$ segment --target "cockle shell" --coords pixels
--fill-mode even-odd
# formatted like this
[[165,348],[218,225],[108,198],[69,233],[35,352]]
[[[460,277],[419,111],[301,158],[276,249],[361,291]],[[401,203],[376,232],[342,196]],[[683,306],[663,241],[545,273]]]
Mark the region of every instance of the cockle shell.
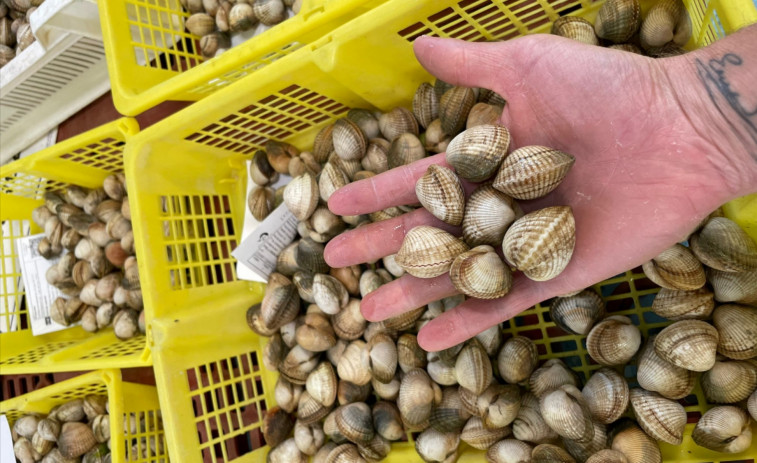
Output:
[[91,429],[87,424],[78,422],[65,422],[62,427],[57,442],[58,448],[62,456],[66,458],[75,458],[83,455],[97,445],[97,441]]
[[267,289],[262,301],[260,310],[263,322],[266,327],[270,329],[277,329],[295,319],[299,310],[300,301],[296,287],[285,276],[280,277],[286,280],[282,285],[272,289]]
[[252,5],[240,2],[235,4],[229,11],[228,16],[229,28],[231,32],[241,32],[251,29],[258,21],[255,15]]
[[305,388],[312,398],[326,407],[330,407],[336,399],[337,391],[337,378],[333,367],[330,362],[321,362],[308,376],[305,384]]
[[539,368],[533,372],[529,379],[529,384],[530,390],[536,397],[540,398],[549,392],[567,384],[575,386],[578,386],[578,379],[575,373],[560,359],[549,359]]
[[457,461],[458,455],[457,451],[460,440],[460,435],[456,433],[439,432],[433,428],[428,428],[419,435],[415,440],[415,449],[424,461],[436,463],[453,463]]
[[565,177],[575,162],[575,158],[571,155],[558,150],[542,146],[525,146],[514,151],[504,159],[493,184],[494,188],[517,199],[525,200],[534,199],[544,196],[553,191]]
[[485,427],[492,429],[502,428],[511,424],[517,415],[521,405],[521,396],[519,386],[510,384],[505,385],[493,383],[479,396],[476,402],[477,414],[483,421]]
[[502,108],[506,105],[506,101],[504,97],[492,90],[484,88],[479,88],[478,99],[476,100],[480,103],[484,103]]
[[444,231],[430,226],[419,226],[413,228],[406,234],[401,247],[396,256],[396,262],[410,274],[420,278],[432,278],[448,271],[454,260],[459,254],[468,250],[467,246],[459,239]]
[[454,363],[450,364],[441,359],[438,352],[427,352],[427,365],[426,370],[433,381],[440,385],[447,386],[457,385],[457,376],[456,378]]
[[385,139],[391,143],[399,136],[405,133],[409,133],[417,136],[419,132],[418,122],[412,112],[405,108],[397,107],[390,111],[381,115],[378,120],[381,133]]
[[373,378],[381,382],[387,383],[393,380],[398,364],[398,357],[397,346],[392,338],[385,333],[379,333],[372,338],[368,343],[369,359],[369,368]]
[[[421,316],[424,311],[424,307],[420,307],[417,309],[413,309],[385,320],[383,322],[385,329],[399,331],[405,331],[410,329]],[[405,334],[411,335],[409,332]]]
[[348,381],[343,380],[339,380],[337,388],[337,400],[340,405],[357,402],[365,402],[371,393],[371,388],[370,381],[363,385],[358,385]]
[[359,338],[365,331],[367,323],[360,310],[360,299],[351,298],[345,307],[336,314],[332,316],[332,323],[334,331],[339,338],[350,341]]
[[455,363],[455,367],[458,384],[478,395],[482,393],[491,383],[493,379],[493,375],[491,361],[486,352],[478,340],[474,338],[469,341],[463,348],[458,355]]
[[317,367],[319,357],[318,353],[309,351],[298,345],[294,345],[279,366],[279,373],[283,376],[290,382],[295,384],[304,385],[310,373]]
[[431,427],[441,432],[454,432],[459,433],[471,415],[464,407],[460,398],[459,389],[455,387],[448,387],[442,389],[442,399],[438,405],[434,407],[429,418],[429,423]]
[[419,201],[431,214],[443,221],[452,225],[458,225],[462,224],[465,207],[465,195],[459,179],[452,170],[446,167],[433,164],[428,167],[425,174],[416,181],[415,191]]
[[420,346],[417,340],[417,336],[411,333],[404,333],[397,339],[397,347],[398,363],[403,372],[407,372],[415,368],[426,368],[427,361],[426,358],[426,353]]
[[370,462],[376,462],[384,460],[388,456],[391,449],[391,443],[376,433],[372,439],[366,443],[358,444],[358,450],[361,456]]
[[610,316],[595,325],[588,334],[586,344],[589,354],[594,360],[603,365],[619,365],[627,363],[637,352],[641,344],[641,334],[638,328],[634,326],[629,318],[624,316]]
[[509,269],[504,264],[491,246],[483,245],[476,247],[457,256],[450,267],[450,277],[456,289],[467,296],[483,299],[494,299],[502,297],[509,292],[512,285],[512,276]]
[[349,183],[349,179],[346,173],[342,169],[330,162],[327,162],[323,168],[320,175],[318,184],[320,196],[323,201],[327,202],[330,197],[335,191]]
[[513,223],[506,233],[502,244],[504,256],[508,263],[520,270],[529,278],[536,281],[545,281],[553,278],[560,274],[568,264],[572,256],[575,243],[575,221],[573,217],[572,209],[568,206],[556,206],[538,210],[525,215]]
[[757,357],[757,309],[751,307],[733,304],[725,304],[716,308],[713,314],[713,324],[718,331],[719,337],[717,349],[718,353],[733,359],[746,359]]
[[550,315],[555,324],[566,332],[579,335],[587,335],[596,322],[604,316],[605,312],[605,304],[601,297],[592,290],[588,289],[582,291],[575,295],[564,297],[559,297],[554,300],[550,307]]
[[591,23],[582,17],[574,16],[563,16],[554,21],[551,31],[552,34],[568,38],[591,45],[599,45],[598,40],[595,34],[594,27]]
[[531,461],[531,457],[532,447],[526,443],[520,441],[516,439],[504,439],[490,446],[486,454],[487,461],[491,463],[517,463]]
[[318,183],[313,175],[307,172],[302,175],[295,178],[285,187],[284,194],[284,202],[289,210],[293,213],[298,220],[303,221],[307,220],[315,210],[318,205],[319,197]]
[[339,407],[335,412],[335,419],[337,427],[342,435],[350,441],[357,444],[365,443],[369,441],[373,438],[375,433],[372,420],[371,409],[366,403],[351,403]]
[[689,239],[691,250],[703,264],[720,271],[730,271],[737,272],[757,269],[757,245],[738,224],[724,217],[714,217],[709,220],[700,231],[692,235]]
[[531,463],[575,463],[575,459],[564,449],[553,444],[543,443],[533,448],[531,456]]
[[755,390],[750,396],[748,399],[747,406],[748,406],[748,410],[752,418],[752,419],[757,420],[757,390]]
[[702,389],[709,403],[736,403],[748,398],[751,393],[757,388],[757,364],[744,361],[716,361],[713,368],[703,373],[701,380]]
[[518,218],[524,214],[513,199],[489,185],[480,185],[471,195],[466,202],[462,226],[463,239],[471,247],[484,244],[495,246],[501,245],[507,228]]
[[386,400],[396,401],[399,391],[400,386],[400,382],[399,375],[395,375],[395,376],[391,381],[387,383],[383,383],[372,377],[371,384],[372,388],[377,397]]
[[630,392],[630,401],[639,424],[645,432],[655,439],[674,445],[681,445],[683,433],[687,420],[685,408],[677,402],[663,397],[657,393],[634,387]]
[[434,387],[427,373],[423,369],[417,368],[407,372],[401,382],[399,394],[397,400],[397,406],[405,426],[411,429],[421,429],[426,427],[433,407],[435,394]]
[[273,448],[277,446],[287,439],[294,426],[295,422],[294,417],[278,406],[266,411],[262,425],[262,432],[267,444]]
[[403,133],[394,138],[387,153],[387,165],[389,169],[413,163],[425,157],[425,149],[419,138],[414,133]]
[[319,273],[314,276],[313,283],[313,297],[315,302],[324,313],[332,315],[337,314],[342,308],[346,306],[349,301],[349,294],[343,284],[335,278],[329,275]]
[[185,23],[185,27],[190,33],[199,37],[205,36],[213,31],[215,27],[215,19],[206,13],[195,13],[188,18]]
[[319,131],[314,140],[312,153],[316,162],[323,163],[326,161],[333,150],[333,135],[334,124],[331,124],[324,127]]
[[707,275],[708,279],[713,288],[716,302],[732,302],[752,305],[757,304],[757,269],[741,272],[725,272],[713,269],[707,269]]
[[348,111],[346,117],[359,126],[365,136],[366,140],[372,139],[380,136],[380,132],[378,120],[374,114],[374,113],[369,110],[360,108],[355,108]]
[[637,380],[640,386],[647,390],[657,392],[667,398],[677,400],[685,397],[690,394],[695,385],[696,373],[677,366],[663,359],[657,355],[654,347],[656,336],[651,336],[639,354],[637,373]]
[[356,123],[346,118],[335,121],[332,135],[333,141],[333,149],[340,158],[344,160],[358,160],[362,159],[366,152],[367,144],[367,140],[364,133]]
[[481,418],[473,416],[466,423],[460,435],[460,439],[472,447],[481,450],[486,450],[492,445],[498,441],[510,435],[512,430],[508,427],[490,429],[485,426]]
[[603,449],[588,458],[585,463],[628,463],[628,460],[624,454],[616,450],[608,449]]
[[465,126],[470,111],[476,102],[476,95],[474,90],[470,88],[460,87],[453,87],[448,90],[440,97],[439,106],[439,118],[441,122],[441,127],[444,132],[452,136],[459,133]]
[[655,339],[655,351],[659,357],[680,367],[693,371],[707,371],[714,365],[719,337],[717,329],[708,323],[697,320],[684,320],[673,323],[661,331]]
[[611,368],[603,367],[593,373],[583,388],[582,393],[591,412],[593,419],[601,423],[609,424],[617,420],[625,411],[629,402],[629,390],[628,385],[624,377]]
[[664,251],[651,260],[643,264],[642,268],[646,276],[655,283],[664,288],[682,290],[692,290],[700,288],[705,284],[706,280],[704,269],[701,264],[689,249],[680,244],[676,244]]
[[256,220],[261,221],[267,217],[274,208],[274,190],[269,187],[260,187],[256,186],[250,193],[248,197],[248,207],[252,215]]
[[501,115],[504,107],[496,105],[479,102],[473,106],[468,116],[466,123],[466,130],[476,126],[485,125],[496,125],[500,124]]
[[600,9],[595,20],[594,26],[595,32],[598,37],[617,43],[627,42],[639,28],[641,24],[641,8],[639,0],[608,0]]
[[499,325],[495,325],[477,334],[475,337],[481,344],[488,356],[492,357],[496,356],[502,343],[503,335]]
[[293,433],[295,444],[300,451],[306,455],[315,455],[318,450],[323,446],[325,439],[325,435],[320,423],[314,423],[307,426],[298,420],[294,426],[294,433]]
[[475,182],[480,182],[494,175],[507,155],[507,151],[510,143],[510,133],[506,127],[497,125],[480,125],[466,130],[453,138],[447,148],[446,159],[460,177]]
[[715,307],[714,298],[714,294],[706,288],[702,288],[690,291],[662,288],[655,297],[652,306],[652,311],[662,317],[675,321],[687,319],[696,319],[703,320],[709,318]]
[[366,461],[360,454],[357,447],[353,444],[347,442],[346,444],[342,444],[336,447],[330,452],[326,458],[325,463],[366,463]]
[[692,30],[691,20],[687,11],[681,0],[660,0],[651,7],[641,25],[640,34],[640,40],[642,47],[646,49],[654,47],[662,46],[672,41],[677,45],[682,46],[686,44],[691,36]]
[[365,157],[361,161],[361,165],[363,169],[379,174],[389,170],[387,157],[390,146],[390,143],[383,139],[378,138],[369,139],[369,141]]
[[623,418],[614,424],[608,436],[608,444],[612,450],[618,451],[624,454],[627,458],[629,463],[662,463],[662,455],[657,442],[648,435],[634,422],[629,419]]
[[379,401],[373,406],[372,413],[374,428],[377,434],[390,441],[400,440],[405,434],[400,413],[395,404],[391,402],[383,401]]
[[296,409],[297,419],[302,421],[305,424],[311,424],[316,422],[328,415],[332,407],[327,407],[325,406],[314,398],[305,390],[300,394]]
[[594,430],[591,413],[585,400],[580,391],[574,386],[567,384],[543,395],[540,400],[541,413],[544,420],[556,433],[564,438],[570,439],[580,443],[586,443],[592,440],[594,436]]
[[316,352],[320,352],[325,351],[332,347],[336,344],[336,337],[330,322],[326,315],[318,313],[309,313],[301,318],[301,324],[299,320],[295,333],[295,338],[298,344],[309,351]]
[[521,406],[512,424],[512,428],[514,437],[520,440],[538,444],[555,441],[560,437],[546,424],[541,415],[539,400],[536,396],[530,393],[524,393],[521,397]]
[[440,119],[435,119],[428,126],[424,135],[424,145],[427,150],[433,153],[440,153],[446,151],[449,143],[452,139],[452,137],[443,131],[441,121]]
[[365,342],[361,340],[355,340],[348,344],[337,365],[337,371],[340,378],[360,386],[370,383],[371,378],[371,373],[369,369],[370,363],[369,351]]
[[746,450],[751,446],[752,436],[749,417],[745,411],[733,406],[718,406],[710,409],[701,416],[694,429],[691,436],[696,444],[714,451],[728,453],[738,453]]
[[523,336],[516,336],[507,340],[502,347],[498,355],[498,371],[503,380],[511,384],[516,384],[527,380],[538,364],[538,352],[535,344],[530,339]]
[[416,118],[422,127],[426,128],[433,120],[437,119],[439,112],[439,103],[438,98],[434,89],[429,83],[424,82],[417,89],[413,99],[412,106],[413,112]]
[[594,437],[589,442],[579,442],[569,439],[563,439],[563,445],[570,455],[580,462],[584,462],[593,454],[607,447],[607,432],[606,425],[602,423],[593,422]]
[[274,26],[287,18],[286,8],[282,0],[256,0],[252,5],[255,16],[261,23],[267,26]]
[[263,350],[263,363],[265,367],[271,371],[278,371],[279,364],[281,363],[288,353],[289,349],[284,342],[280,334],[277,332],[270,337]]

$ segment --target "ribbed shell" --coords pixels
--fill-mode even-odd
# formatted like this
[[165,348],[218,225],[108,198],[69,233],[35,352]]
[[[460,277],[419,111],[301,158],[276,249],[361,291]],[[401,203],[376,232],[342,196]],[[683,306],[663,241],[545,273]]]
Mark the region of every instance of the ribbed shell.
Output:
[[697,320],[684,320],[673,323],[661,331],[655,340],[655,350],[658,356],[680,367],[693,371],[708,371],[714,364],[719,336],[716,328],[705,322]]
[[417,340],[417,336],[411,333],[403,333],[397,341],[397,345],[398,363],[403,372],[407,372],[415,368],[426,368],[427,362],[426,353],[420,346]]
[[576,463],[574,458],[564,449],[555,445],[543,443],[533,448],[531,456],[531,463]]
[[299,385],[305,385],[309,374],[318,366],[318,354],[307,350],[298,345],[294,345],[282,362],[279,367],[279,371],[282,376],[290,382]]
[[368,344],[370,363],[370,368],[373,378],[384,383],[390,382],[394,377],[398,363],[398,356],[397,347],[393,339],[388,335],[384,333],[379,333],[372,338]]
[[748,399],[747,406],[748,406],[748,410],[752,417],[752,419],[757,420],[757,390],[755,390],[750,396]]
[[299,307],[300,299],[296,288],[288,279],[285,284],[266,291],[261,304],[261,314],[264,325],[270,329],[277,329],[295,319],[299,311]]
[[323,163],[326,161],[333,150],[333,134],[334,124],[329,124],[319,131],[314,140],[312,153],[316,162]]
[[757,270],[753,270],[742,272],[724,272],[713,269],[707,269],[708,279],[713,288],[715,296],[715,300],[719,302],[733,302],[752,305],[757,304]]
[[429,421],[431,427],[441,432],[452,432],[459,433],[471,416],[463,406],[459,393],[459,388],[455,387],[448,387],[443,389],[441,402],[432,410]]
[[637,421],[644,431],[656,440],[675,445],[680,445],[687,420],[685,408],[677,402],[663,397],[657,393],[634,387],[630,392],[630,399]]
[[510,270],[502,261],[491,246],[482,245],[460,254],[453,262],[450,268],[450,277],[455,288],[460,292],[468,296],[481,299],[494,299],[502,297],[509,292],[512,285],[512,276]]
[[253,4],[253,8],[256,18],[263,24],[267,26],[272,26],[281,22],[287,18],[286,8],[282,0],[256,0]]
[[587,335],[597,321],[603,317],[605,313],[605,304],[601,297],[592,290],[587,289],[575,295],[556,298],[550,306],[550,314],[552,319],[558,327],[569,333],[580,335]]
[[593,422],[594,436],[589,442],[578,442],[568,439],[563,439],[563,444],[568,452],[572,456],[579,462],[584,462],[592,455],[602,449],[607,448],[607,432],[606,425],[601,423]]
[[516,384],[527,380],[538,364],[538,352],[535,344],[529,338],[522,336],[515,336],[506,341],[502,347],[498,355],[498,370],[501,377],[505,382],[512,384]]
[[476,102],[476,96],[473,88],[457,87],[452,87],[441,96],[439,104],[439,117],[443,131],[451,136],[458,134],[465,126],[470,111]]
[[438,276],[448,271],[453,261],[460,254],[468,250],[467,246],[460,240],[447,232],[430,226],[419,226],[410,230],[406,235],[396,257],[396,263],[412,275],[421,278],[430,278]]
[[554,21],[551,31],[552,34],[568,38],[591,45],[598,45],[599,43],[594,30],[594,26],[584,18],[576,16],[563,16]]
[[314,301],[323,312],[330,315],[335,315],[346,306],[349,300],[349,294],[341,281],[329,275],[319,273],[314,276],[313,283],[313,295]]
[[717,270],[738,272],[757,269],[757,245],[738,224],[724,217],[716,217],[709,220],[698,233],[690,237],[691,250],[702,263]]
[[716,361],[713,368],[702,374],[701,381],[702,389],[708,401],[714,403],[736,403],[748,398],[753,391],[757,388],[757,364],[744,361]]
[[305,388],[312,398],[318,401],[326,407],[330,407],[336,399],[337,387],[337,378],[333,367],[329,361],[322,362],[309,374],[305,384]]
[[609,424],[617,420],[625,411],[628,405],[629,397],[629,389],[625,378],[616,371],[610,368],[604,367],[593,373],[583,388],[582,393],[591,412],[593,419],[601,423]]
[[611,316],[596,324],[589,333],[586,340],[586,344],[589,354],[594,360],[603,365],[619,365],[627,363],[638,350],[641,344],[641,334],[638,328],[634,326],[629,318],[624,316]]
[[455,367],[458,384],[463,387],[477,394],[481,394],[491,383],[493,379],[492,367],[490,359],[478,340],[474,338],[467,343],[460,352],[455,363]]
[[365,136],[366,140],[369,140],[380,136],[380,132],[378,120],[372,111],[360,108],[353,108],[348,111],[347,118],[359,126]]
[[489,429],[485,427],[481,418],[473,416],[466,423],[460,435],[461,440],[465,442],[472,447],[481,450],[487,450],[490,446],[511,434],[511,430],[508,426],[496,429]]
[[311,424],[325,417],[330,412],[331,408],[325,406],[310,395],[307,391],[303,391],[300,395],[296,411],[298,420],[302,421],[303,424]]
[[343,444],[336,447],[330,452],[326,458],[325,463],[365,463],[366,461],[360,454],[357,447],[353,444]]
[[481,418],[484,422],[485,427],[492,429],[502,428],[511,424],[517,415],[521,405],[521,396],[519,386],[510,384],[502,385],[495,382],[478,398],[477,403]]
[[57,441],[57,445],[60,452],[65,458],[74,458],[82,456],[97,445],[97,441],[89,425],[78,422],[68,422],[63,424],[60,434]]
[[520,441],[516,439],[504,439],[492,445],[488,450],[486,454],[487,461],[491,463],[504,463],[527,462],[531,461],[531,457],[532,447],[526,443]]
[[530,393],[524,393],[521,398],[521,406],[515,419],[512,424],[512,428],[514,437],[520,440],[538,444],[554,441],[558,440],[558,435],[548,426],[541,416],[539,400],[536,396]]
[[397,400],[397,406],[399,411],[406,426],[413,429],[426,427],[433,406],[434,394],[434,390],[430,379],[427,373],[419,367],[406,373],[401,382],[399,394]]
[[415,191],[419,201],[431,214],[443,221],[452,225],[458,225],[462,224],[465,207],[465,198],[463,189],[459,179],[452,170],[446,167],[433,164],[428,167],[425,174],[416,181]]
[[594,26],[595,32],[598,37],[617,43],[627,42],[639,28],[641,23],[641,9],[639,0],[608,0],[600,9],[595,20]]
[[322,200],[327,202],[330,197],[335,191],[349,183],[349,179],[346,173],[338,167],[328,161],[324,166],[321,172],[318,184],[320,196]]
[[662,288],[658,293],[655,298],[652,305],[652,311],[662,317],[675,321],[687,319],[695,319],[704,320],[710,317],[715,307],[714,298],[714,294],[706,288],[702,288],[690,291]]
[[466,130],[453,138],[447,148],[446,159],[460,177],[475,182],[480,182],[487,179],[495,174],[507,155],[507,151],[510,143],[510,133],[506,127],[497,125],[480,125]]
[[383,139],[377,138],[369,140],[366,155],[361,161],[361,166],[366,170],[379,174],[388,170],[388,164],[387,155],[390,147],[390,143]]
[[414,115],[422,127],[426,128],[433,120],[437,119],[439,112],[439,103],[438,98],[434,89],[429,83],[424,82],[417,89],[413,99],[412,106]]
[[580,391],[573,385],[564,385],[544,395],[540,400],[540,407],[542,415],[545,421],[556,433],[564,438],[570,439],[580,443],[588,443],[594,438],[594,428],[590,411],[586,402]]
[[370,407],[364,403],[351,403],[340,407],[336,410],[335,415],[336,424],[339,430],[347,439],[356,444],[365,443],[369,441],[373,438],[375,433],[372,421],[372,416]]
[[680,244],[675,244],[674,246],[665,250],[650,261],[643,264],[642,268],[646,276],[655,283],[664,288],[682,290],[692,290],[700,288],[705,284],[706,280],[704,269],[702,265],[689,249]]
[[401,166],[410,164],[425,157],[426,153],[425,149],[418,136],[412,133],[404,133],[397,136],[392,142],[387,154],[387,165],[389,169],[395,168]]
[[696,373],[677,366],[663,359],[657,355],[654,347],[656,336],[651,336],[643,348],[639,356],[637,372],[637,380],[640,386],[647,390],[657,392],[667,398],[677,400],[685,397],[690,394],[694,387],[696,378]]
[[505,259],[532,280],[539,281],[549,280],[560,274],[568,264],[572,256],[575,243],[575,222],[571,208],[566,205],[546,208],[532,212],[515,221],[506,232],[502,246]]
[[657,442],[648,435],[634,422],[628,419],[624,419],[615,424],[608,438],[608,443],[611,449],[619,451],[625,455],[628,459],[629,463],[662,463],[662,456]]
[[367,145],[367,141],[364,134],[358,125],[349,119],[344,118],[336,121],[332,134],[333,144],[333,149],[340,158],[346,160],[359,160],[363,158],[366,152]]
[[608,449],[603,449],[588,458],[585,463],[629,463],[628,460],[624,454],[616,450]]
[[371,378],[369,367],[370,360],[367,344],[361,340],[355,340],[349,344],[340,358],[337,365],[337,371],[340,379],[351,382],[360,386],[370,383]]
[[492,246],[500,246],[507,229],[522,212],[513,199],[489,185],[480,185],[469,197],[466,204],[462,227],[463,238],[470,247],[486,244]]
[[504,159],[492,186],[497,189],[517,199],[525,200],[538,198],[546,195],[555,189],[568,173],[575,161],[573,156],[558,150],[542,146],[525,146],[514,151]]
[[306,173],[295,178],[285,187],[284,194],[284,202],[288,208],[298,220],[303,221],[307,220],[315,210],[318,204],[319,198],[318,184],[313,175]]
[[529,379],[529,384],[530,390],[536,397],[540,398],[548,392],[567,384],[575,386],[578,386],[578,380],[575,373],[569,368],[565,364],[561,359],[549,359],[539,368],[535,370]]
[[455,372],[454,363],[450,365],[439,357],[438,353],[432,352],[428,352],[427,357],[428,363],[426,368],[429,375],[433,381],[442,386],[448,386],[457,385],[457,378]]
[[405,435],[399,411],[394,403],[385,401],[379,401],[373,406],[372,413],[374,427],[377,433],[389,441],[399,440]]
[[262,187],[256,186],[250,193],[248,197],[248,207],[252,215],[256,220],[260,221],[264,220],[273,209],[274,207],[274,190],[269,187]]
[[381,115],[378,120],[379,122],[379,127],[384,139],[391,142],[400,135],[406,133],[410,133],[417,136],[419,132],[418,122],[412,112],[405,108],[397,107],[390,111]]
[[688,13],[681,0],[658,0],[649,10],[641,26],[640,33],[640,39],[642,47],[646,49],[654,47],[660,47],[672,41],[679,46],[685,45],[691,34],[691,22]]
[[692,432],[692,438],[697,445],[719,452],[736,453],[747,450],[751,444],[752,436],[749,417],[745,411],[740,408],[732,406],[718,406],[710,409],[700,418]]
[[388,330],[405,331],[411,328],[422,315],[425,309],[423,306],[416,309],[407,311],[383,321],[384,328]]
[[443,433],[431,428],[422,432],[415,440],[415,450],[425,461],[429,462],[452,463],[456,461],[458,455],[457,450],[460,440],[460,435],[457,433]]
[[715,309],[713,316],[713,322],[719,334],[717,351],[721,354],[733,359],[747,359],[757,356],[757,309],[751,307],[732,304],[724,304]]
[[496,105],[479,102],[474,105],[469,114],[466,123],[466,130],[476,126],[485,125],[493,125],[500,124],[501,115],[504,107]]

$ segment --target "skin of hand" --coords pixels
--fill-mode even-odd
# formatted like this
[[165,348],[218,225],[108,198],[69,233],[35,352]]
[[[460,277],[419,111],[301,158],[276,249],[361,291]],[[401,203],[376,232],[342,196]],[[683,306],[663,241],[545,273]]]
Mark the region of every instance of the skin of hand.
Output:
[[[555,36],[535,35],[498,43],[467,43],[450,39],[418,38],[413,46],[420,63],[435,76],[455,85],[493,89],[508,100],[501,121],[512,133],[511,150],[528,145],[546,145],[572,154],[577,161],[561,185],[546,197],[520,203],[526,212],[552,205],[571,205],[576,220],[576,243],[572,259],[562,274],[547,282],[533,282],[517,271],[512,289],[505,297],[494,300],[470,299],[427,324],[418,335],[420,346],[432,352],[456,345],[546,299],[586,287],[640,265],[687,236],[709,213],[728,200],[757,191],[757,142],[749,145],[749,137],[730,128],[737,116],[718,109],[696,67],[696,58],[705,63],[738,49],[745,65],[728,67],[731,89],[743,92],[742,104],[749,108],[757,107],[757,91],[750,79],[757,70],[757,46],[757,25],[704,48],[678,57],[657,60],[630,53],[590,46]],[[325,258],[330,266],[337,267],[372,261],[398,251],[407,230],[426,223],[459,234],[461,229],[443,223],[421,208],[405,215],[356,229],[338,236],[327,244]],[[328,204],[332,212],[342,215],[363,214],[400,204],[416,204],[414,185],[430,163],[446,164],[442,153],[349,185],[334,193]],[[367,320],[379,321],[456,293],[447,274],[431,279],[419,279],[407,274],[364,297],[361,309]],[[465,184],[467,195],[476,185]]]

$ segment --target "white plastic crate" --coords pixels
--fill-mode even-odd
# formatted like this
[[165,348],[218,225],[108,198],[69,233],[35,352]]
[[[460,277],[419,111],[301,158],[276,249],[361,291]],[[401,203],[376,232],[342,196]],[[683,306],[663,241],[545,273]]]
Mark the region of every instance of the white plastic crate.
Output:
[[110,87],[96,0],[47,0],[30,16],[30,25],[37,40],[0,70],[0,165],[76,112],[106,92]]

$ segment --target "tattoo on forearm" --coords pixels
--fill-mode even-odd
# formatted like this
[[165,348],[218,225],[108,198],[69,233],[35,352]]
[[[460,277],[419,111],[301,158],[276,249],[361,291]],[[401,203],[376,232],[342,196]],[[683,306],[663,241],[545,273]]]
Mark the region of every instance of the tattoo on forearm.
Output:
[[[741,100],[741,95],[732,88],[726,76],[726,71],[729,66],[739,66],[743,65],[743,60],[738,54],[728,53],[719,59],[710,59],[706,63],[699,59],[696,60],[697,70],[699,77],[716,107],[738,136],[743,138],[744,129],[751,138],[753,143],[757,143],[757,107],[751,110],[745,107]],[[734,111],[739,118],[733,117]]]

